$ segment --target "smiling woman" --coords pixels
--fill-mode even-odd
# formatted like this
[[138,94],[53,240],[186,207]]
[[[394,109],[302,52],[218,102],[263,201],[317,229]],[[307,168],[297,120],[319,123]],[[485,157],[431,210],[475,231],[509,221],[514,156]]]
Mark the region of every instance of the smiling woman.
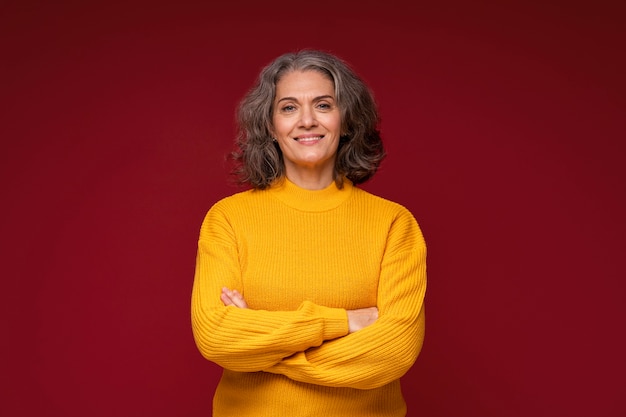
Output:
[[239,107],[239,132],[233,157],[239,165],[235,172],[251,189],[220,200],[209,210],[201,227],[192,299],[192,324],[196,343],[203,356],[225,368],[213,400],[213,416],[307,416],[311,415],[399,417],[407,414],[399,380],[415,362],[424,339],[424,298],[426,287],[426,247],[418,224],[408,209],[355,187],[373,176],[385,154],[378,128],[378,114],[371,92],[346,63],[332,55],[317,51],[303,51],[279,57],[261,72],[258,83],[246,94]]

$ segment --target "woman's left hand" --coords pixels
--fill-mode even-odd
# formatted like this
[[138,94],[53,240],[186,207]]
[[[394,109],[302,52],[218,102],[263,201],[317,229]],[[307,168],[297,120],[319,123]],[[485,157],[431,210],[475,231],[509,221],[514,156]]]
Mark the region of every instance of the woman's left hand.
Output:
[[222,302],[223,302],[225,306],[234,306],[240,308],[249,308],[245,300],[241,294],[236,290],[231,290],[227,287],[223,287],[222,292],[220,298]]

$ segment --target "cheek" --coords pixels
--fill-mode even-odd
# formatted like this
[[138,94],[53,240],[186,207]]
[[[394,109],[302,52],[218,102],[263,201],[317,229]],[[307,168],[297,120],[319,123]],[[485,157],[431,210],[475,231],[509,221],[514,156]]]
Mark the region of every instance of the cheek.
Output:
[[342,123],[340,118],[334,118],[329,124],[329,128],[331,129],[339,135],[342,129]]
[[273,122],[273,131],[277,137],[278,136],[283,135],[283,136],[288,134],[291,130],[290,124],[288,123],[284,120],[280,120],[274,119]]

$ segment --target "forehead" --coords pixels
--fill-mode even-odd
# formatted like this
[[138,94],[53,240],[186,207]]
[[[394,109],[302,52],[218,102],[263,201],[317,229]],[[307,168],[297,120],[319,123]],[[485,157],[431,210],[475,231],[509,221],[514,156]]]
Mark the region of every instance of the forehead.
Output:
[[334,84],[332,80],[329,76],[319,71],[311,70],[296,70],[284,74],[279,80],[276,85],[276,95],[278,99],[281,96],[294,96],[320,93],[324,95],[329,95],[334,96]]

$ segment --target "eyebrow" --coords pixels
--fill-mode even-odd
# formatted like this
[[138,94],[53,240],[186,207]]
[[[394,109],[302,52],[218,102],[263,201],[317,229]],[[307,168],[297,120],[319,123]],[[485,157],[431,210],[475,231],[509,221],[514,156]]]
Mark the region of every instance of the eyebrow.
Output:
[[[318,101],[325,99],[330,99],[335,100],[334,96],[330,95],[324,95],[313,98],[313,102]],[[276,102],[279,103],[282,101],[298,101],[298,99],[294,97],[283,97]]]

